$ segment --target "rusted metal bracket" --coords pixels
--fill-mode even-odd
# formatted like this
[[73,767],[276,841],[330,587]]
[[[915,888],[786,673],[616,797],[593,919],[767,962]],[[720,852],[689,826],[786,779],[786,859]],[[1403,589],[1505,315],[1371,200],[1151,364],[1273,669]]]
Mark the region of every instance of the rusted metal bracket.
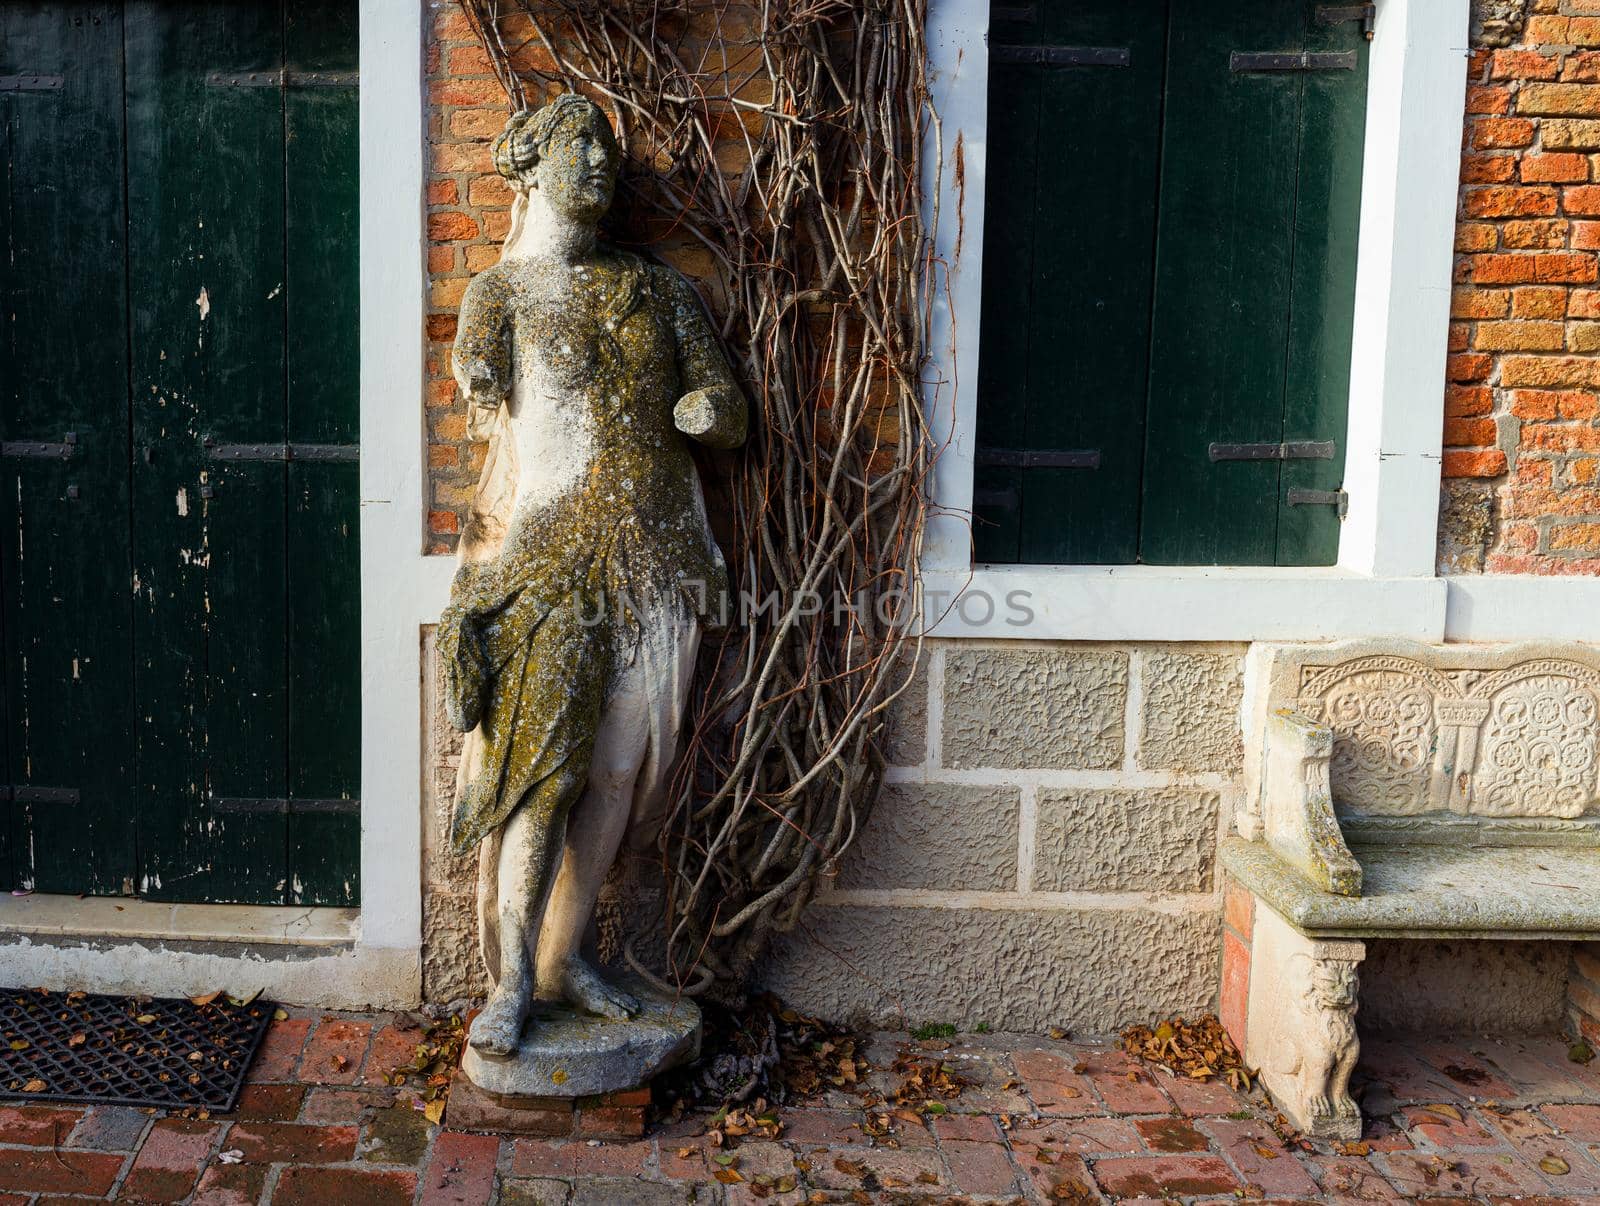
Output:
[[77,448],[77,433],[68,431],[60,443],[25,441],[8,441],[0,444],[0,457],[13,458],[57,459],[65,460],[73,456]]
[[213,807],[217,812],[234,813],[275,813],[279,814],[328,813],[357,813],[360,809],[360,799],[245,798],[237,797],[224,797],[213,800]]
[[60,75],[42,74],[9,74],[0,76],[0,92],[31,92],[60,91],[64,86],[64,77]]
[[1359,21],[1362,26],[1363,35],[1369,42],[1373,39],[1376,14],[1376,3],[1369,2],[1355,5],[1319,5],[1316,10],[1316,21],[1318,25],[1327,26]]
[[235,72],[212,71],[206,75],[206,85],[213,87],[352,87],[359,85],[359,71],[336,72],[328,71],[295,71],[284,69]]
[[1065,468],[1098,469],[1101,464],[1101,452],[1096,450],[984,448],[976,452],[975,463],[979,466],[1018,468]]
[[1284,443],[1258,443],[1254,444],[1234,443],[1213,443],[1209,445],[1208,454],[1211,462],[1317,459],[1332,460],[1336,453],[1336,443],[1332,441],[1295,441]]
[[991,45],[990,52],[991,61],[1061,67],[1128,67],[1131,60],[1129,48],[1050,45]]
[[1233,51],[1230,57],[1230,69],[1236,73],[1252,73],[1339,70],[1354,70],[1357,65],[1356,52],[1247,52]]
[[1287,506],[1332,506],[1336,508],[1339,518],[1343,519],[1347,515],[1349,498],[1345,490],[1324,491],[1296,488],[1292,488],[1287,493]]

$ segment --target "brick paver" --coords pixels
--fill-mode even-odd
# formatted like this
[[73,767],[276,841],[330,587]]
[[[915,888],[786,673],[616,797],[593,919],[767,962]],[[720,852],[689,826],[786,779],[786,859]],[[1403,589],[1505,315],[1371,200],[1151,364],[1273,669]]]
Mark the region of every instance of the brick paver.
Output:
[[[293,1013],[275,1023],[234,1114],[205,1118],[167,1118],[161,1111],[0,1101],[0,1206],[48,1206],[70,1200],[171,1201],[193,1206],[579,1206],[585,1205],[799,1206],[814,1202],[1088,1203],[1113,1200],[1398,1202],[1600,1201],[1600,1064],[1576,1066],[1558,1038],[1447,1041],[1389,1036],[1367,1042],[1355,1087],[1369,1115],[1362,1142],[1337,1146],[1286,1137],[1263,1097],[1177,1079],[1129,1060],[1111,1044],[1015,1035],[958,1036],[949,1044],[909,1048],[919,1058],[941,1058],[968,1083],[960,1095],[923,1110],[916,1101],[865,1108],[859,1097],[833,1089],[815,1103],[781,1108],[779,1138],[707,1136],[709,1118],[690,1115],[628,1142],[548,1141],[442,1130],[417,1107],[412,1090],[387,1085],[387,1072],[410,1060],[419,1033],[405,1018]],[[891,1094],[897,1079],[890,1066],[908,1036],[879,1033],[866,1046],[875,1062],[864,1082]]]

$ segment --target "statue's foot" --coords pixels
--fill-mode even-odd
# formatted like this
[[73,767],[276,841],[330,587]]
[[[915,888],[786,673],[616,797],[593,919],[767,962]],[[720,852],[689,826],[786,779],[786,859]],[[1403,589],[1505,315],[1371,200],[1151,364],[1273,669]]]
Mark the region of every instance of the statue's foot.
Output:
[[640,1002],[632,996],[608,984],[597,971],[576,955],[567,960],[562,972],[560,990],[563,998],[578,1009],[615,1020],[621,1020],[634,1016],[641,1008]]
[[507,1056],[516,1051],[527,1012],[526,994],[510,990],[503,983],[492,996],[473,1022],[468,1040],[473,1048],[482,1054],[492,1056]]

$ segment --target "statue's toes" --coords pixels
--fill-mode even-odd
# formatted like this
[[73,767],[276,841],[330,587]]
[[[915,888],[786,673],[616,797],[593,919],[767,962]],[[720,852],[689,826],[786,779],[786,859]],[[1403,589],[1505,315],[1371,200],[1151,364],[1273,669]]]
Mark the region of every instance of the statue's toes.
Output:
[[491,1003],[473,1022],[468,1041],[474,1049],[484,1055],[503,1056],[511,1054],[517,1048],[521,1029],[518,1011],[513,1007],[496,1007],[496,1003]]
[[631,995],[607,985],[603,991],[607,1008],[603,1011],[604,1015],[615,1020],[621,1020],[635,1016],[640,1010],[641,1006],[639,1001]]

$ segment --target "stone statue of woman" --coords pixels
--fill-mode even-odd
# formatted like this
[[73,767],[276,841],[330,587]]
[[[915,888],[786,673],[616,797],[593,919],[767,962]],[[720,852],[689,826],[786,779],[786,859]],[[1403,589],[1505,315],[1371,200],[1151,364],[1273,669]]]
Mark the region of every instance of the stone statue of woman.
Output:
[[578,95],[566,93],[542,109],[515,113],[494,145],[495,165],[517,194],[500,262],[479,274],[464,293],[452,365],[475,435],[490,438],[489,456],[460,548],[459,565],[438,633],[451,723],[468,734],[458,780],[451,841],[459,854],[480,846],[478,923],[493,992],[471,1028],[470,1043],[481,1055],[504,1056],[516,1051],[533,998],[562,998],[583,1011],[617,1019],[633,1015],[640,1003],[604,979],[578,952],[600,889],[626,834],[648,840],[658,826],[668,777],[675,761],[702,621],[716,613],[727,582],[722,558],[707,525],[699,480],[684,436],[724,450],[743,443],[747,407],[692,288],[675,271],[597,241],[597,225],[612,201],[621,150],[601,109]]

